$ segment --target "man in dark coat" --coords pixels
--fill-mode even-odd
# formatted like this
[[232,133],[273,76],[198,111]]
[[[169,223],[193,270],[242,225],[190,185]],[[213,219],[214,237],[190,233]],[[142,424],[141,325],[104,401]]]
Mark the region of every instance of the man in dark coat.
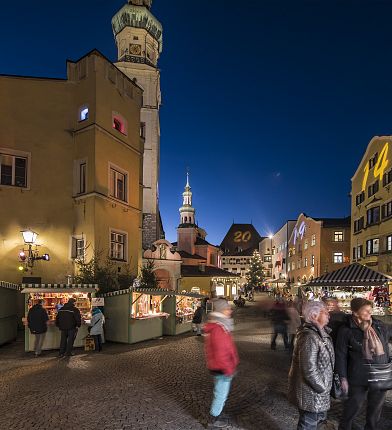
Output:
[[204,310],[201,304],[200,303],[194,314],[194,316],[192,322],[196,326],[197,336],[201,336],[201,327],[203,319],[204,314]]
[[29,310],[27,318],[30,331],[35,337],[34,348],[36,358],[42,353],[42,348],[45,337],[47,330],[47,322],[49,319],[47,312],[43,307],[43,300],[39,300],[38,303],[33,306]]
[[74,354],[72,352],[74,341],[76,337],[78,329],[81,325],[81,315],[79,309],[75,305],[75,299],[70,298],[66,304],[58,311],[56,318],[56,326],[60,329],[61,333],[61,339],[59,356],[62,357],[65,355],[70,356]]
[[275,303],[271,310],[271,319],[273,327],[274,332],[271,339],[271,349],[276,350],[276,341],[278,334],[281,334],[282,336],[285,348],[287,350],[289,349],[288,334],[287,328],[290,320],[287,310],[285,302],[280,297]]

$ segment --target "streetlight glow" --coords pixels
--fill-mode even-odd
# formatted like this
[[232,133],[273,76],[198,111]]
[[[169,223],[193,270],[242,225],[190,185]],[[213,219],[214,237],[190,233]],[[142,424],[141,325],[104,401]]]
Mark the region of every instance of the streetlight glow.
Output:
[[21,233],[23,237],[25,244],[29,244],[33,245],[36,241],[38,234],[31,230],[22,230]]

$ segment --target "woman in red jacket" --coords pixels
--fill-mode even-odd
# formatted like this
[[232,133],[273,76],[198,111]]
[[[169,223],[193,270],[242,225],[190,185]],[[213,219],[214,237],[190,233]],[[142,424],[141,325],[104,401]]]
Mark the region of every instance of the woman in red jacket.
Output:
[[214,393],[210,413],[212,424],[218,428],[227,426],[228,422],[219,417],[222,411],[228,396],[230,390],[231,382],[239,362],[237,350],[232,337],[231,333],[234,327],[234,323],[231,317],[232,313],[231,305],[224,299],[217,299],[213,301],[213,311],[209,316],[207,324],[203,327],[206,335],[205,348],[207,367],[214,376]]

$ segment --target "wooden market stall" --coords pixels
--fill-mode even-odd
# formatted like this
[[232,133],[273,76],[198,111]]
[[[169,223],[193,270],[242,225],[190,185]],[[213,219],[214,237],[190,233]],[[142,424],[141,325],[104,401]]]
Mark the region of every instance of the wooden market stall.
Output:
[[56,327],[55,322],[58,309],[72,297],[76,300],[75,306],[80,310],[82,318],[82,325],[78,331],[74,344],[75,347],[80,347],[84,345],[84,339],[88,334],[88,326],[91,320],[92,298],[95,296],[98,286],[94,284],[22,284],[22,292],[25,296],[25,316],[24,321],[26,326],[25,333],[25,351],[33,351],[34,339],[27,326],[27,316],[29,309],[41,299],[45,301],[43,305],[47,311],[49,316],[48,329],[43,345],[44,350],[58,349],[60,345],[60,339],[61,335],[60,330]]
[[0,345],[10,342],[16,339],[17,335],[18,320],[17,313],[17,301],[20,289],[20,286],[15,284],[2,281],[0,281]]

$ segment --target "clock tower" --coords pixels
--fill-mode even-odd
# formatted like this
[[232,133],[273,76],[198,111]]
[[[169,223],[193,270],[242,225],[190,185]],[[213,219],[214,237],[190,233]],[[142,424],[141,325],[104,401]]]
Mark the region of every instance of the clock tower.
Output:
[[160,134],[159,111],[161,103],[160,78],[160,72],[158,68],[158,60],[162,50],[162,26],[151,12],[152,0],[128,0],[128,4],[124,5],[111,21],[118,52],[118,62],[114,64],[126,75],[135,81],[143,90],[143,104],[141,112],[141,125],[140,132],[145,141],[144,146],[143,173],[143,248],[147,249],[157,240],[165,237],[160,217],[158,188],[159,176],[160,148]]

